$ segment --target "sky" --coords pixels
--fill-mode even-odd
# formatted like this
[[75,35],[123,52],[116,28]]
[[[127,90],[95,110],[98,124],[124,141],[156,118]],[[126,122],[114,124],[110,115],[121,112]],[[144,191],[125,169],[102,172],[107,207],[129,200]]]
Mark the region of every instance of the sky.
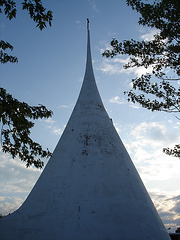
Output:
[[[138,105],[128,102],[124,92],[131,88],[131,80],[139,76],[147,70],[140,68],[124,70],[123,66],[128,60],[128,56],[118,56],[112,60],[101,56],[102,52],[107,49],[112,38],[116,38],[120,41],[133,38],[137,40],[150,40],[158,30],[138,25],[138,14],[126,5],[125,0],[68,0],[64,1],[51,0],[43,1],[46,8],[53,11],[53,19],[52,26],[41,31],[35,27],[35,23],[31,20],[26,12],[21,10],[20,0],[17,5],[18,10],[16,20],[9,21],[1,13],[0,20],[0,38],[11,43],[14,47],[12,54],[18,57],[19,62],[15,64],[8,63],[0,66],[0,85],[20,101],[24,101],[31,105],[42,104],[53,111],[53,117],[46,120],[37,120],[31,134],[32,138],[44,147],[53,151],[73,110],[78,97],[85,71],[87,34],[86,29],[86,17],[90,19],[92,57],[95,76],[99,91],[105,107],[130,155],[166,227],[172,232],[180,225],[180,159],[165,155],[162,151],[163,147],[172,147],[180,142],[180,123],[174,114],[159,112],[152,112]],[[0,151],[0,214],[5,215],[19,208],[28,195],[42,171],[34,168],[26,168],[24,163]]]

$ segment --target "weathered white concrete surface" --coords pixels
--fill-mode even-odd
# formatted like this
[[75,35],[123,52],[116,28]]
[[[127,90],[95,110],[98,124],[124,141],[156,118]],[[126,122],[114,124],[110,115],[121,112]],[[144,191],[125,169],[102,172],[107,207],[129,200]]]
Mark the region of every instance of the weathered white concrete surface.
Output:
[[2,219],[0,223],[0,239],[3,240],[168,240],[170,239],[132,162],[112,123],[105,110],[96,85],[93,72],[90,49],[89,32],[88,30],[87,64],[83,85],[76,105],[65,130],[50,160],[33,189],[24,203],[19,209],[9,216]]

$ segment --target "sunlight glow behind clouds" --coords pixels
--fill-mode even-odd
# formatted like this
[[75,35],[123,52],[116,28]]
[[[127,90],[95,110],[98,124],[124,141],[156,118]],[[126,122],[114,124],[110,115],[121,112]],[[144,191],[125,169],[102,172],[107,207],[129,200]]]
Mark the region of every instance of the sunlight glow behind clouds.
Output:
[[25,163],[21,162],[21,160],[17,159],[12,159],[7,153],[3,153],[1,149],[0,154],[0,159],[1,157],[0,166],[0,194],[1,192],[0,199],[0,214],[6,215],[7,214],[12,212],[18,208],[20,206],[31,190],[33,186],[37,180],[41,172],[42,171],[32,167],[31,168],[27,168],[25,167]]
[[158,147],[164,145],[172,145],[176,142],[180,140],[180,137],[178,136],[176,131],[172,132],[173,131],[168,131],[168,129],[164,123],[156,122],[143,122],[137,126],[132,130],[130,134],[137,139],[138,139],[139,143],[142,146],[148,144]]
[[162,152],[162,147],[173,146],[180,141],[180,136],[177,136],[177,131],[171,132],[166,124],[161,122],[143,122],[139,124],[134,126],[129,126],[130,132],[128,137],[125,142],[125,146],[130,154],[135,165],[147,189],[150,194],[155,205],[162,219],[166,226],[166,228],[171,227],[173,232],[178,225],[180,225],[180,203],[179,176],[180,162],[178,158],[168,156]]
[[154,35],[159,33],[159,30],[157,29],[146,29],[145,33],[140,36],[140,38],[146,41],[150,41],[153,40],[154,36]]
[[126,58],[127,59],[120,57],[116,57],[113,59],[105,59],[103,58],[102,64],[97,69],[103,72],[104,73],[112,75],[117,74],[125,74],[129,75],[132,74],[137,77],[139,77],[143,74],[150,73],[152,72],[152,67],[147,68],[143,67],[136,67],[125,69],[123,67],[127,62],[128,64],[129,58],[130,57]]
[[178,191],[179,185],[176,180],[179,175],[180,163],[179,159],[168,156],[162,152],[163,147],[172,146],[176,144],[176,143],[180,141],[180,137],[176,136],[176,132],[173,133],[169,131],[166,125],[158,122],[143,122],[136,126],[131,130],[129,138],[129,142],[125,144],[143,180],[147,185],[151,192],[151,188],[154,188],[156,184],[162,187],[160,188],[169,191],[168,181],[170,180],[175,184],[170,188]]
[[166,228],[171,228],[171,231],[169,232],[175,231],[176,227],[180,225],[180,195],[176,196],[173,196],[175,195],[164,192],[160,193],[156,192],[151,192],[150,194],[151,198],[152,198],[157,210],[158,211],[166,226]]
[[[124,70],[123,65],[127,64],[130,59],[130,58],[128,55],[127,57],[120,55],[119,55],[111,59],[103,58],[103,62],[99,69],[100,70],[103,72],[111,75],[116,74],[123,74],[121,73],[128,74],[133,74],[138,77],[139,77],[143,74],[150,73],[152,72],[152,67],[147,68],[141,67],[137,67],[125,69]],[[140,37],[142,40],[149,41],[153,39],[154,38],[153,36],[159,32],[157,29],[146,29],[142,28],[140,32]],[[100,49],[101,53],[108,49],[111,50],[112,48],[109,44],[108,42],[104,43],[104,48]],[[103,42],[100,43],[103,44]]]

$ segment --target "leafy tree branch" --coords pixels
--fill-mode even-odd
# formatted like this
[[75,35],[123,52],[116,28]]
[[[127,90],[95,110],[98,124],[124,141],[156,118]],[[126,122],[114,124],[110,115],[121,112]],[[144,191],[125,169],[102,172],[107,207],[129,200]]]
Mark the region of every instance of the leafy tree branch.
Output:
[[45,106],[41,105],[37,106],[29,106],[27,103],[18,101],[18,100],[12,97],[12,95],[8,94],[4,88],[0,88],[0,108],[1,130],[1,140],[2,150],[11,154],[13,158],[18,157],[23,161],[26,162],[26,166],[29,167],[31,164],[38,168],[43,168],[43,162],[40,158],[48,157],[52,156],[49,150],[43,150],[41,146],[37,143],[32,140],[30,136],[31,130],[35,123],[31,121],[32,120],[52,117],[52,111],[47,110]]
[[[1,134],[1,142],[2,150],[6,153],[10,153],[13,158],[18,157],[23,161],[26,162],[26,166],[28,167],[32,165],[38,168],[42,168],[44,164],[41,158],[47,158],[51,156],[51,153],[48,149],[44,150],[40,144],[32,140],[30,136],[32,127],[34,126],[34,120],[39,119],[52,117],[52,111],[48,110],[45,106],[41,105],[35,106],[30,106],[26,103],[20,101],[16,99],[3,88],[1,86],[0,91],[0,112]],[[36,27],[41,30],[47,27],[47,22],[51,27],[52,17],[52,11],[48,10],[47,12],[45,7],[43,7],[41,0],[25,0],[21,2],[22,6],[22,10],[27,10],[28,13],[31,19],[36,23]],[[16,1],[10,0],[0,0],[0,14],[4,14],[9,20],[16,18],[17,10],[16,5]],[[18,61],[17,57],[9,55],[7,52],[7,50],[13,51],[13,46],[9,43],[2,40],[0,42],[0,61],[2,64],[10,62],[13,63],[17,63]]]
[[18,61],[17,57],[9,55],[5,52],[6,49],[10,49],[11,51],[13,50],[13,46],[9,43],[8,42],[4,42],[2,39],[0,42],[0,63],[4,63],[2,64],[9,62],[13,63],[17,63]]
[[[53,18],[52,11],[48,10],[47,12],[46,9],[42,4],[41,0],[25,0],[21,3],[22,5],[22,10],[26,10],[28,13],[31,19],[36,23],[36,27],[42,30],[47,27],[47,24],[52,25],[52,20]],[[17,14],[16,1],[10,0],[0,0],[0,14],[4,13],[7,19],[11,20],[15,18]],[[4,51],[7,49],[13,50],[13,46],[9,43],[2,40],[0,42],[0,61],[1,63],[5,63],[9,62],[14,63],[18,61],[17,57],[14,57],[10,55],[9,56],[7,52]]]
[[163,152],[164,152],[169,155],[180,158],[180,144],[176,145],[175,146],[173,149],[167,148],[163,148]]
[[[21,2],[22,6],[22,10],[27,10],[28,13],[31,19],[36,23],[37,23],[36,27],[37,27],[41,30],[47,27],[47,22],[51,27],[53,17],[52,15],[52,11],[50,10],[46,11],[46,8],[42,5],[42,1],[40,0],[25,0]],[[12,20],[14,18],[16,18],[17,10],[16,5],[16,1],[10,0],[0,0],[0,13],[3,13],[4,11],[5,16],[10,20]]]
[[[127,5],[132,7],[132,9],[140,13],[139,24],[145,26],[158,29],[159,33],[155,34],[153,39],[148,41],[143,40],[139,41],[133,39],[129,40],[125,40],[121,42],[114,38],[112,40],[110,44],[112,49],[104,51],[102,55],[108,58],[113,58],[119,55],[129,55],[130,57],[128,63],[124,65],[124,69],[139,67],[143,67],[148,70],[151,69],[151,72],[136,78],[132,80],[132,89],[125,92],[129,101],[140,104],[143,107],[153,111],[162,111],[170,113],[180,113],[180,88],[177,82],[180,78],[180,26],[179,28],[180,20],[180,0],[154,0],[153,4],[150,4],[142,0],[126,0]],[[178,144],[172,149],[167,148],[163,150],[166,154],[178,157],[180,156],[180,149]],[[170,77],[165,73],[170,70],[171,75]],[[157,78],[157,81],[153,80]]]

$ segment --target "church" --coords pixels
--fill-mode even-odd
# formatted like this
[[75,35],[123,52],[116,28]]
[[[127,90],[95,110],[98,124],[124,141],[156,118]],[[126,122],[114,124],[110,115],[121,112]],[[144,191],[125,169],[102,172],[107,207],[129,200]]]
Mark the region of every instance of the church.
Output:
[[81,90],[73,111],[64,131],[49,161],[29,195],[20,208],[10,215],[0,219],[0,240],[171,240],[132,161],[103,105],[96,83],[93,70],[91,54],[89,20],[87,22],[87,56],[85,74]]

